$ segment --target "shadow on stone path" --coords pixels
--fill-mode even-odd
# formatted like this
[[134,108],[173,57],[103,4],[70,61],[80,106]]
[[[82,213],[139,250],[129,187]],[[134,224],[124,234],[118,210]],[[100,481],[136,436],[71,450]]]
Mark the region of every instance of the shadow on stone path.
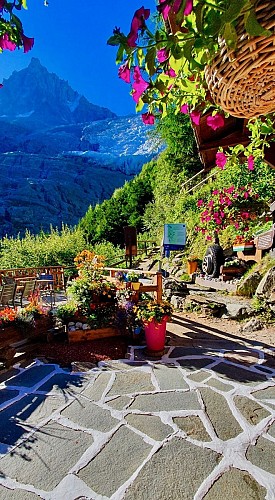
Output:
[[[251,345],[211,328],[205,334],[205,327],[183,320],[188,335],[178,339],[178,345],[167,345],[164,356],[158,361],[146,358],[144,346],[129,346],[128,359],[100,363],[99,367],[83,373],[73,373],[54,364],[43,364],[37,360],[26,367],[19,366],[2,376],[0,384],[0,499],[30,500],[41,498],[48,500],[105,499],[118,500],[171,499],[242,500],[275,499],[275,367],[264,363],[275,352],[264,344]],[[179,325],[170,323],[168,329],[171,333],[170,344],[177,342],[175,331]]]

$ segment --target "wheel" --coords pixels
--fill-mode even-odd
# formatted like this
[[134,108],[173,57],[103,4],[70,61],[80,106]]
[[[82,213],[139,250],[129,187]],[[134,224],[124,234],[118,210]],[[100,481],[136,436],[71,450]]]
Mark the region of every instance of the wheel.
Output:
[[223,250],[221,246],[217,244],[215,244],[207,248],[207,250],[205,256],[202,263],[202,269],[205,274],[209,277],[212,278],[219,277],[220,273],[220,268],[224,263],[224,261]]

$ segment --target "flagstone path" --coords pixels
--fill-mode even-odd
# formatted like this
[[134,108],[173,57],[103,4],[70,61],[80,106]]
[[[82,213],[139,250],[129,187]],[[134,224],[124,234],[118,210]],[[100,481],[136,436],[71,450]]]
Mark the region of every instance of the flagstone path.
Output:
[[0,377],[0,499],[33,500],[41,498],[47,500],[103,499],[150,500],[180,500],[185,499],[228,500],[275,499],[275,381],[274,348],[248,347],[233,350],[231,345],[227,348],[220,348],[170,346],[160,361],[146,360],[143,347],[131,347],[128,360],[101,362],[100,367],[81,373],[67,371],[54,364],[44,364],[38,360],[25,367],[16,367]]

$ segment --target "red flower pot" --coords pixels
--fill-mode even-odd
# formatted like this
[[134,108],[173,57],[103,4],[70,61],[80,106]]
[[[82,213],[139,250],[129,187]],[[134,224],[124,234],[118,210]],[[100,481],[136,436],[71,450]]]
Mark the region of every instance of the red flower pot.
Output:
[[166,330],[167,318],[163,318],[161,323],[158,323],[154,320],[147,322],[144,324],[146,344],[149,351],[160,351],[164,350],[165,344]]

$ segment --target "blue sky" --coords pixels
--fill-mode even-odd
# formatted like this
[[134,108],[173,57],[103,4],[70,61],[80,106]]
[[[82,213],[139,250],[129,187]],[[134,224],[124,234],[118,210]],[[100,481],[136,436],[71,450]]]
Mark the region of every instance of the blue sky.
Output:
[[71,0],[49,0],[49,7],[45,7],[42,0],[28,0],[28,10],[20,15],[24,28],[26,36],[35,37],[35,44],[33,48],[28,54],[24,54],[22,50],[13,52],[6,51],[0,54],[0,83],[3,78],[8,78],[13,71],[22,69],[28,65],[32,57],[37,57],[48,70],[55,73],[61,78],[68,81],[72,88],[84,95],[87,99],[95,104],[107,107],[119,115],[131,114],[135,113],[134,101],[129,94],[130,86],[117,78],[117,67],[115,63],[116,48],[108,46],[106,42],[116,25],[123,31],[128,34],[134,11],[143,6],[155,11],[156,0],[80,0],[76,2]]

